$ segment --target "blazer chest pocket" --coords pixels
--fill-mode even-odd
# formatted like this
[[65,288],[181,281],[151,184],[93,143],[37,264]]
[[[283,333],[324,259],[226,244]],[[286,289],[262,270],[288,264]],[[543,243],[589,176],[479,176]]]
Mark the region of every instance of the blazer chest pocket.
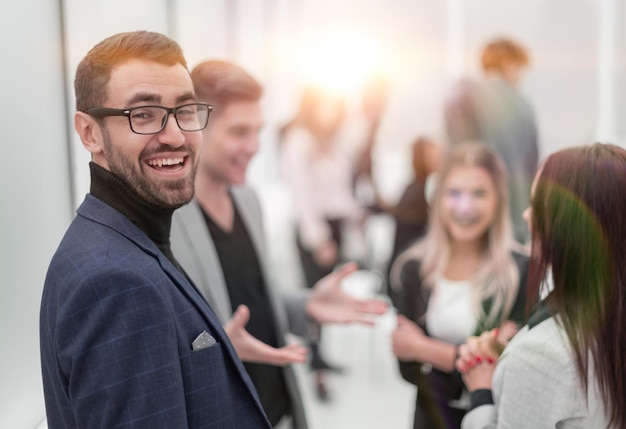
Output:
[[[188,427],[204,427],[208,428],[237,427],[232,424],[234,416],[232,397],[232,388],[230,379],[233,374],[229,374],[232,370],[226,360],[222,344],[218,342],[214,345],[194,351],[189,351],[185,360],[189,371],[184,371],[185,385],[185,401],[188,414]],[[215,421],[216,416],[221,417]]]
[[191,351],[189,356],[191,369],[190,367],[191,384],[198,388],[211,388],[213,385],[222,383],[226,378],[227,367],[224,357],[221,343],[214,343],[212,345]]

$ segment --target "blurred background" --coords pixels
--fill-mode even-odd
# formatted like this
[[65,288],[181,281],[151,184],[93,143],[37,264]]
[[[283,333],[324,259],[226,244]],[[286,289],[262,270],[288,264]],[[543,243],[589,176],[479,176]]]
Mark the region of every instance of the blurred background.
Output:
[[[0,428],[36,428],[45,419],[38,353],[38,317],[40,296],[48,262],[89,186],[88,155],[73,132],[73,73],[79,61],[94,44],[113,33],[142,29],[163,32],[181,43],[190,67],[207,58],[231,60],[244,67],[266,87],[263,102],[266,124],[261,137],[261,149],[253,163],[248,181],[261,193],[277,273],[283,287],[299,287],[299,275],[293,253],[288,199],[281,167],[278,130],[295,112],[302,88],[308,84],[320,85],[341,93],[356,106],[366,79],[383,74],[389,83],[389,96],[373,150],[373,179],[382,195],[393,202],[411,175],[410,144],[420,134],[444,143],[443,104],[452,84],[460,78],[479,75],[479,51],[489,38],[509,35],[527,47],[532,61],[519,89],[536,109],[541,157],[563,147],[595,140],[626,145],[626,4],[618,0],[148,0],[29,0],[3,2],[0,23],[2,66],[0,76],[2,147],[7,159],[0,173],[4,218],[0,231],[2,274],[0,302]],[[343,391],[331,405],[309,404],[314,427],[408,427],[414,391],[396,378],[395,364],[386,351],[385,322],[372,331],[348,327],[327,340],[338,344],[330,356],[340,361],[347,352],[367,353],[344,376],[354,381],[343,386],[339,379],[334,389]],[[383,218],[370,243],[374,259],[384,261],[390,246],[386,240],[389,229]],[[350,392],[369,390],[373,395],[355,398]],[[354,413],[344,424],[337,413]],[[380,413],[380,420],[367,414],[368,408]],[[361,341],[362,348],[350,347],[350,341]],[[364,416],[364,423],[354,419],[357,412]]]

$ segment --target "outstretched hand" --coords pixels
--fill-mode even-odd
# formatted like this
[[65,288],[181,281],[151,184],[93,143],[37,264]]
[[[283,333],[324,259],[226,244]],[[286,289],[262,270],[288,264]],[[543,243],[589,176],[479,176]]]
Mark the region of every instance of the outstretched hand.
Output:
[[317,282],[306,305],[307,314],[321,324],[326,323],[360,323],[372,325],[376,322],[370,316],[384,314],[389,306],[385,301],[378,299],[363,299],[354,297],[344,292],[341,287],[341,282],[349,275],[357,271],[357,264],[351,261],[339,269],[329,274]]
[[246,362],[261,363],[279,366],[283,366],[292,363],[303,363],[306,361],[307,349],[298,344],[290,344],[281,348],[276,348],[266,344],[252,336],[245,328],[249,320],[250,314],[248,307],[244,305],[240,305],[231,318],[224,326],[224,328],[236,351],[241,360]]

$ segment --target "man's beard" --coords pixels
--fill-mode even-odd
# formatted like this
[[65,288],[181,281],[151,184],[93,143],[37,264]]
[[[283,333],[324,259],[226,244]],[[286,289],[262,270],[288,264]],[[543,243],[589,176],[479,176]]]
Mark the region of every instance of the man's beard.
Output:
[[[192,174],[188,177],[175,180],[164,180],[156,182],[148,179],[141,168],[152,168],[141,164],[138,159],[138,164],[134,163],[123,154],[113,143],[107,130],[103,127],[104,146],[103,151],[111,172],[128,184],[132,190],[147,202],[161,207],[175,209],[191,201],[194,193],[194,179],[196,172],[196,164],[192,168]],[[192,156],[189,156],[186,162],[193,162]],[[173,148],[168,148],[167,151],[171,153]],[[184,155],[189,154],[185,151]]]

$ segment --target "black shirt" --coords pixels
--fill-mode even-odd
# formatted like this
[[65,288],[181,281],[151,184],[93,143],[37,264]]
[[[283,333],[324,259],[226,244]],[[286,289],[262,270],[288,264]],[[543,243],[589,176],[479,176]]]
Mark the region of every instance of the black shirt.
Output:
[[172,216],[175,208],[163,207],[148,201],[138,194],[121,178],[93,162],[89,162],[91,178],[90,194],[120,212],[144,232],[176,267],[179,271],[184,272],[174,257],[170,247],[170,233]]
[[[239,305],[244,304],[250,309],[250,319],[246,327],[247,331],[253,336],[261,341],[274,347],[278,347],[278,335],[272,308],[267,292],[258,258],[249,234],[233,202],[234,208],[234,217],[233,228],[231,232],[226,232],[212,220],[208,214],[203,211],[204,217],[217,250],[228,291],[233,312],[237,309]],[[291,413],[288,393],[282,369],[271,365],[244,362],[244,365],[249,375],[258,392],[261,402],[272,425],[277,424],[283,416]]]

